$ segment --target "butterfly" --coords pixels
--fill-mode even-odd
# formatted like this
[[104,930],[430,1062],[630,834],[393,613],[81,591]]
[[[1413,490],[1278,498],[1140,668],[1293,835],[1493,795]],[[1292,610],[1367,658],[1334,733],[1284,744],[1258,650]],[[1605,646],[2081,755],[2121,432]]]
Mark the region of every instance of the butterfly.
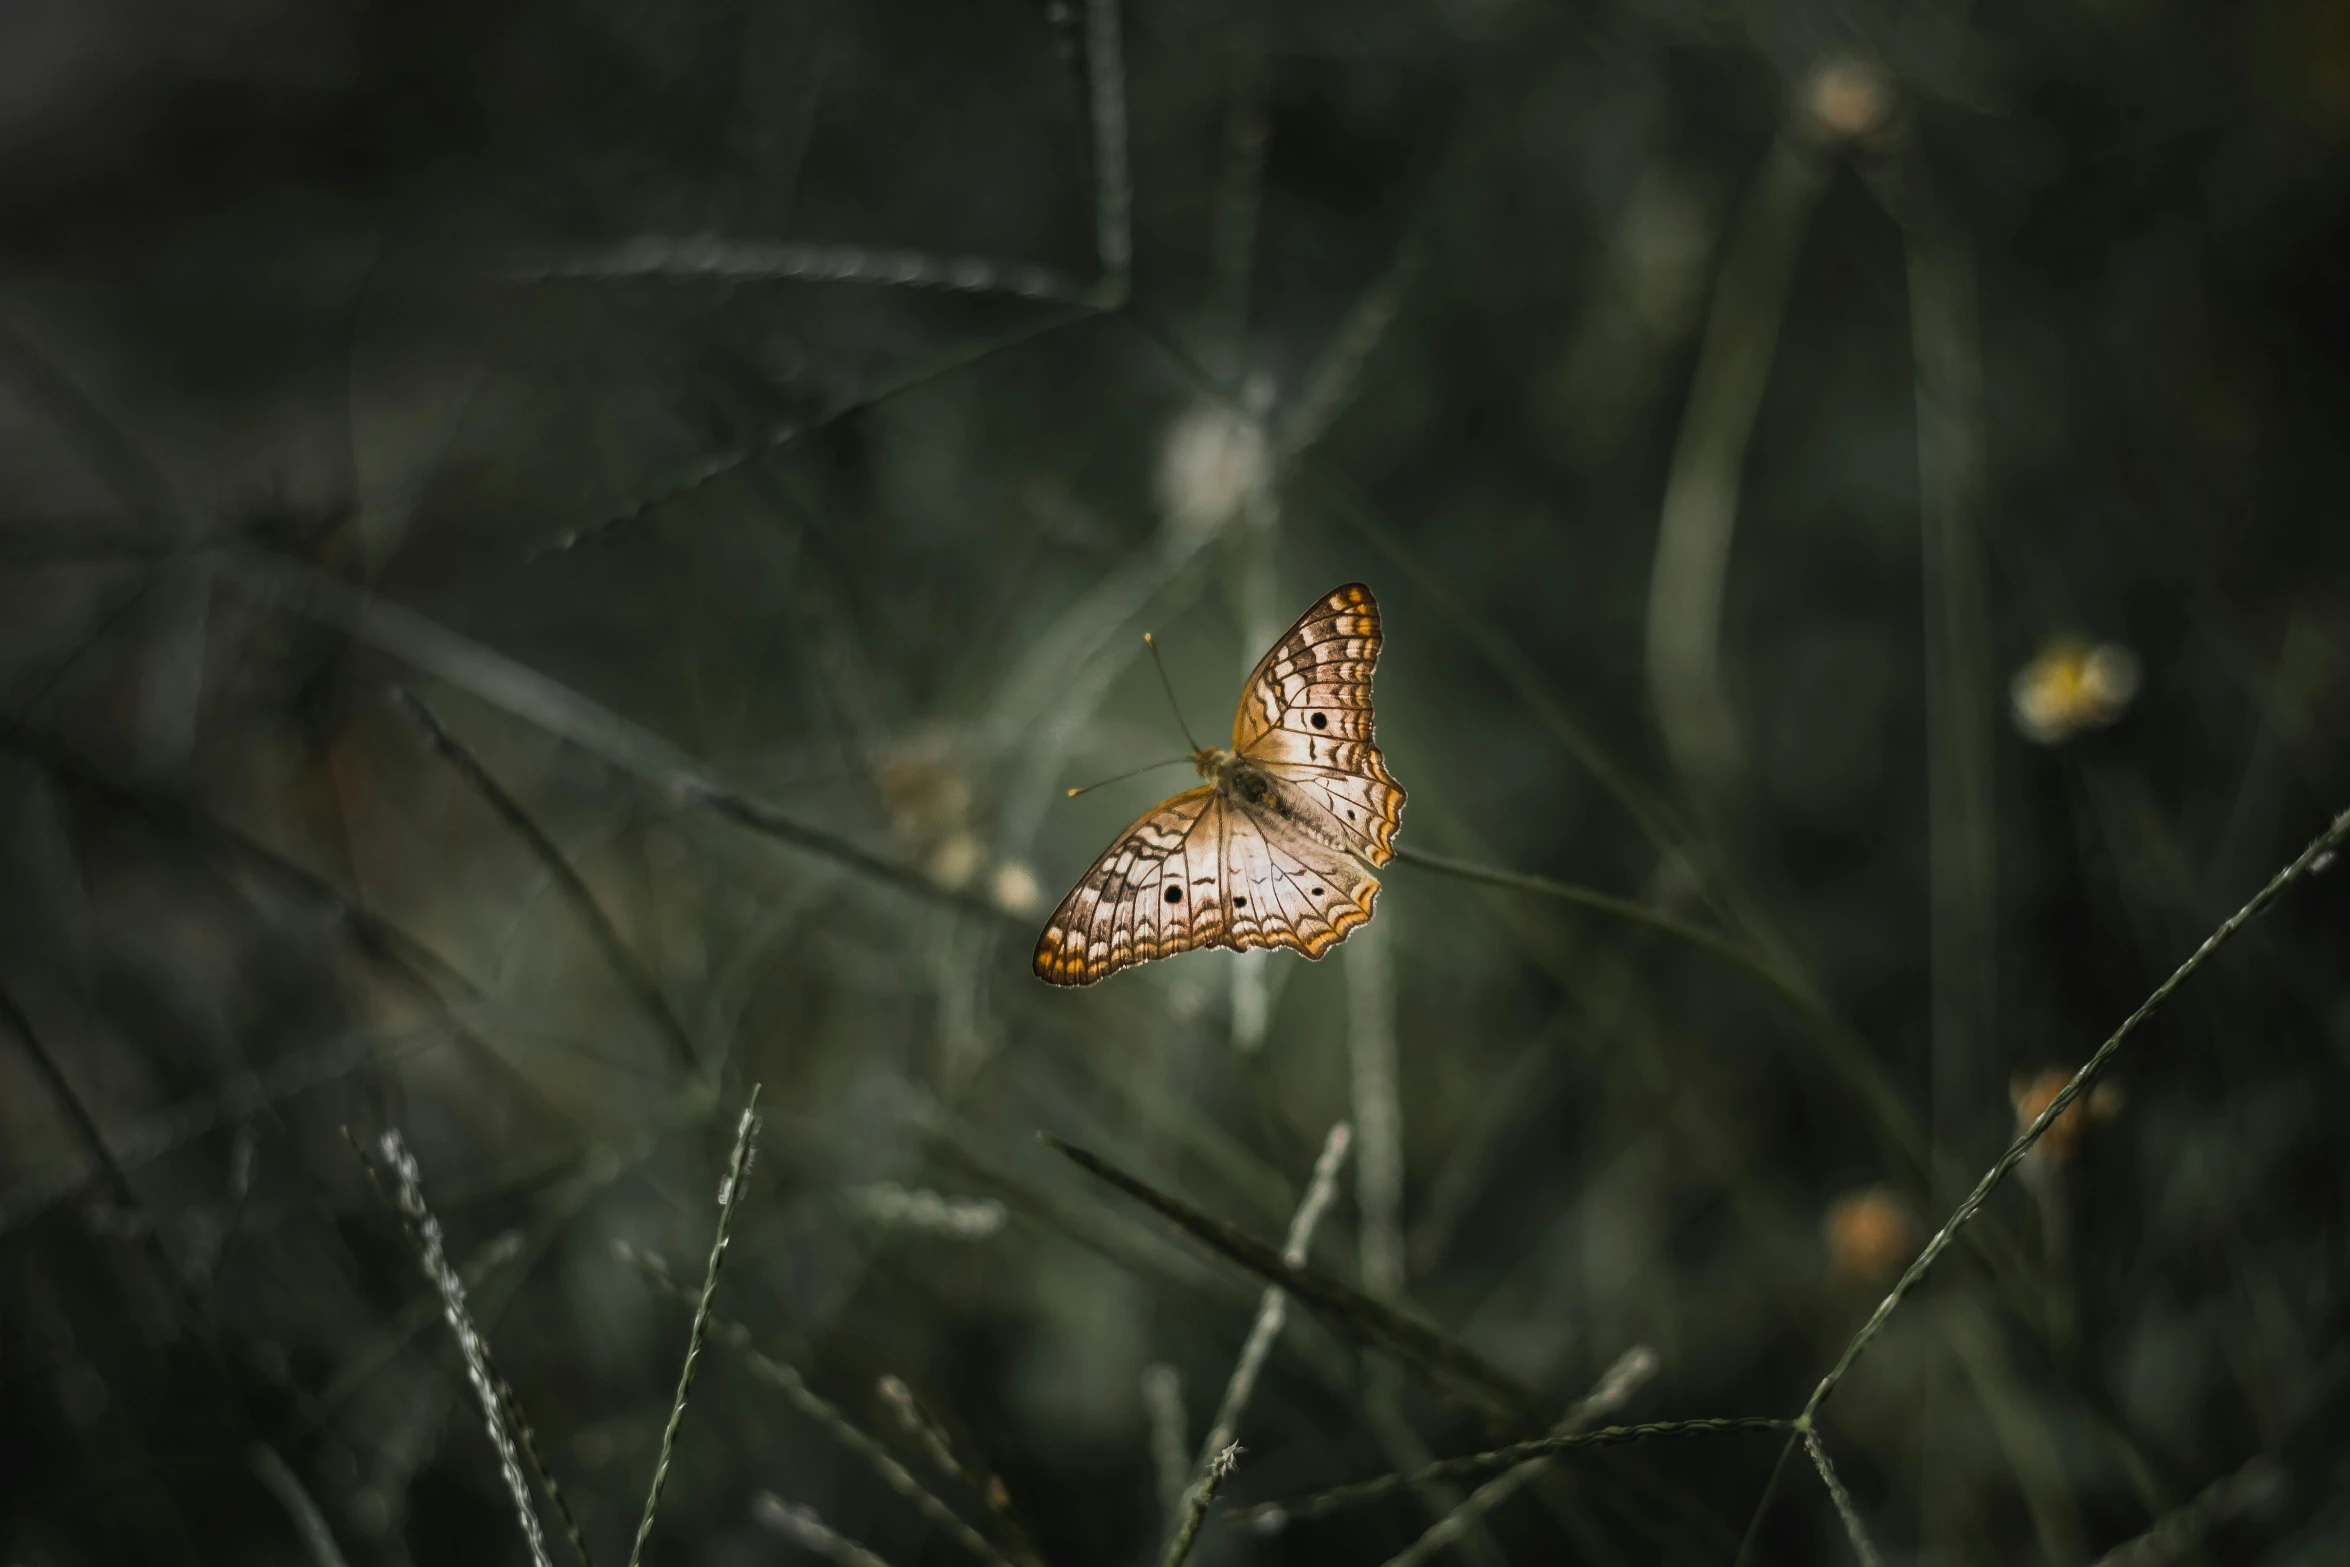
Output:
[[1405,797],[1374,744],[1370,686],[1382,638],[1379,609],[1368,587],[1352,582],[1325,595],[1265,654],[1243,687],[1228,749],[1196,748],[1189,757],[1206,783],[1161,802],[1120,834],[1054,911],[1038,941],[1032,966],[1039,977],[1058,986],[1089,985],[1122,968],[1200,947],[1287,948],[1317,960],[1372,915],[1380,883],[1373,871],[1389,863]]

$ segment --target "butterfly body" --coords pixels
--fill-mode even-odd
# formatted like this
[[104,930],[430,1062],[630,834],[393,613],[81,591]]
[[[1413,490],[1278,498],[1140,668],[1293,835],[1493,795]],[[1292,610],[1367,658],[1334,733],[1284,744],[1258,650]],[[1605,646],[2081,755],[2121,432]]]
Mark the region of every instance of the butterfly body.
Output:
[[1317,959],[1371,915],[1405,797],[1374,745],[1369,686],[1381,640],[1379,611],[1367,588],[1351,583],[1326,595],[1264,656],[1243,689],[1229,748],[1198,748],[1190,757],[1205,784],[1161,802],[1117,838],[1057,908],[1038,942],[1033,967],[1040,978],[1061,985],[1087,985],[1120,968],[1198,947],[1287,948]]
[[1228,800],[1275,811],[1283,810],[1278,788],[1271,775],[1250,765],[1234,751],[1204,748],[1193,753],[1192,759],[1201,776],[1221,795]]

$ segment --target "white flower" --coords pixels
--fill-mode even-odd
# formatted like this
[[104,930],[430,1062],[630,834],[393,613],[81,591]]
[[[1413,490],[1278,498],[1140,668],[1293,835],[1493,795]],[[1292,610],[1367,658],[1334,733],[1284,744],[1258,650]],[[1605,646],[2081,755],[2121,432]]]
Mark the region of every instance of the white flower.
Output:
[[1161,455],[1158,482],[1160,504],[1171,531],[1188,539],[1213,534],[1259,502],[1271,489],[1274,465],[1271,447],[1262,420],[1218,402],[1202,401],[1189,409],[1170,427]]

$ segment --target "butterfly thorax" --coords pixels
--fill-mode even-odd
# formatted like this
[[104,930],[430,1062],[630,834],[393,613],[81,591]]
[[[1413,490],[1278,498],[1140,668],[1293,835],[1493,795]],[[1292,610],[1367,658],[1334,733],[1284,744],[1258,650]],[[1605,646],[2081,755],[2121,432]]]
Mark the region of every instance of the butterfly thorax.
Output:
[[1217,748],[1202,748],[1193,752],[1191,758],[1199,774],[1221,793],[1250,799],[1256,792],[1247,781],[1264,779],[1264,775],[1248,763],[1235,751]]
[[1200,774],[1222,795],[1237,802],[1288,817],[1294,814],[1273,776],[1235,751],[1202,747],[1192,758]]

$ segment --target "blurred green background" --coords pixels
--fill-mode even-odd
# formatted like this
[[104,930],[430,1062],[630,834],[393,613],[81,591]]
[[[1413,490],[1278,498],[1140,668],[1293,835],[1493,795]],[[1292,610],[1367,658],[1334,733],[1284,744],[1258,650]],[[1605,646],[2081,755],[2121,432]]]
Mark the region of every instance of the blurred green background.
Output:
[[[749,1086],[767,1114],[717,1302],[769,1359],[706,1351],[649,1561],[1149,1562],[1247,1334],[1259,1283],[1036,1142],[1048,1130],[1275,1244],[1334,1122],[1355,1132],[1314,1265],[1421,1315],[1525,1385],[1543,1415],[1504,1420],[1295,1306],[1245,1414],[1219,1514],[1531,1435],[1639,1349],[1602,1422],[1793,1413],[1905,1262],[2046,1096],[2227,915],[2350,803],[2350,11],[2318,0],[2000,4],[1462,0],[1261,8],[1203,3],[281,5],[29,0],[0,29],[0,1562],[519,1562],[526,1552],[452,1336],[353,1139],[404,1134],[482,1326],[599,1563],[626,1560],[691,1319],[641,1261],[693,1280]],[[1892,1319],[1821,1416],[1858,1520],[1892,1563],[2335,1562],[2350,1557],[2349,907],[2339,872],[2299,885],[2178,993]],[[1061,993],[1027,973],[1042,914],[1176,771],[1063,795],[1179,748],[1139,633],[1155,631],[1191,726],[1212,738],[1254,659],[1318,593],[1359,578],[1383,605],[1378,740],[1408,792],[1402,845],[1627,899],[1615,912],[1396,864],[1371,924],[1326,961],[1195,953]],[[1209,1517],[1196,1561],[1731,1562],[1852,1561],[1855,1545],[1800,1455],[1758,1516],[1780,1439],[1748,1432],[1578,1451],[1442,1545],[1414,1546],[1463,1489],[1425,1486],[1273,1532]],[[841,1427],[869,1433],[939,1505],[926,1514]]]

